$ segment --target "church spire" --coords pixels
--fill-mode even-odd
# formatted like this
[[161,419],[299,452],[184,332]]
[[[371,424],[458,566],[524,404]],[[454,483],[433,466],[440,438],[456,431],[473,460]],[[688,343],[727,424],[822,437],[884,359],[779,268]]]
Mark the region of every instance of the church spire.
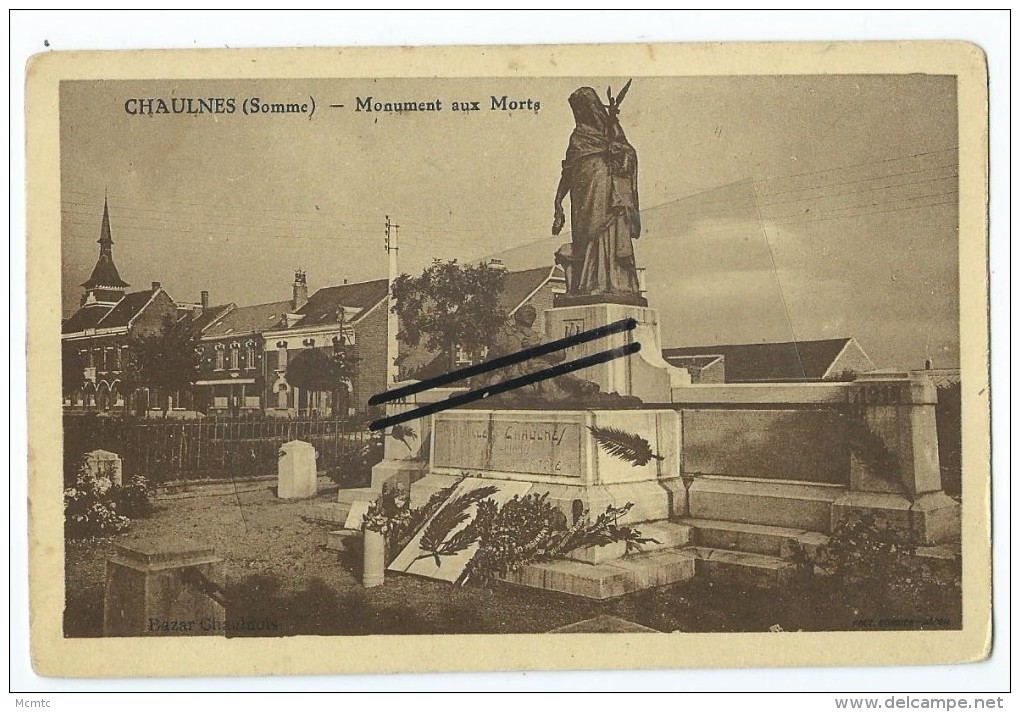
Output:
[[100,256],[106,255],[112,257],[112,248],[113,242],[111,233],[108,204],[108,199],[104,197],[104,208],[101,227],[101,233],[100,238],[97,242],[101,245],[100,252]]
[[113,244],[109,213],[108,200],[104,197],[104,208],[98,244],[100,245],[99,257],[90,277],[82,286],[87,290],[82,300],[83,304],[87,302],[114,303],[120,300],[129,284],[122,280],[113,261],[112,248]]

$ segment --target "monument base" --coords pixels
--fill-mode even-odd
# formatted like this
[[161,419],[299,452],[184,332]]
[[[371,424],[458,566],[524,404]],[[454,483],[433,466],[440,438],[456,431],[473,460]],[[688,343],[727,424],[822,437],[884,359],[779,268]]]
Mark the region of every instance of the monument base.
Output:
[[628,306],[648,307],[648,302],[646,298],[637,294],[598,294],[588,295],[558,294],[553,297],[553,307],[584,306],[599,304],[630,305]]
[[466,475],[486,480],[530,483],[529,493],[545,493],[572,524],[583,511],[595,518],[609,507],[632,505],[623,521],[633,522],[667,519],[686,511],[686,492],[679,474],[680,420],[673,410],[582,410],[478,410],[447,411],[433,416],[433,447],[428,476],[410,485],[411,506],[421,506],[435,493],[447,488]]
[[670,365],[662,356],[659,316],[657,310],[634,304],[596,302],[555,307],[545,311],[545,336],[547,341],[573,336],[623,319],[635,319],[637,328],[566,349],[565,359],[573,360],[633,343],[640,343],[641,347],[637,353],[578,371],[575,375],[598,384],[603,392],[637,397],[647,404],[672,402],[672,388],[692,385],[689,371]]
[[913,500],[897,494],[866,492],[849,492],[832,503],[832,524],[833,530],[842,523],[862,514],[868,514],[875,517],[878,526],[887,526],[900,531],[912,533],[918,544],[941,544],[960,540],[960,504],[941,491],[919,495]]

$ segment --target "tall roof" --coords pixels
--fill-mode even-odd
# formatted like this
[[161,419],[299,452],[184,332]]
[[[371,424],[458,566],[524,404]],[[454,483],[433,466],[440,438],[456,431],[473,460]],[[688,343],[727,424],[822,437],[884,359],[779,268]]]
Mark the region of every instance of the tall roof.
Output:
[[500,296],[500,303],[504,310],[511,312],[519,307],[528,297],[551,277],[555,269],[547,266],[506,273],[503,290]]
[[95,328],[98,323],[113,307],[101,304],[88,304],[79,309],[62,323],[61,332],[64,334],[74,333],[83,331],[87,329]]
[[734,382],[821,380],[852,338],[833,339],[792,342],[695,346],[663,349],[663,357],[668,360],[680,357],[722,355],[725,360],[726,381]]
[[241,307],[237,307],[229,311],[205,330],[202,338],[220,338],[232,336],[258,333],[276,327],[282,323],[284,315],[290,311],[292,303],[289,300]]
[[157,290],[145,290],[127,294],[120,300],[98,324],[96,328],[108,328],[125,327],[145,306],[152,298]]
[[211,306],[203,308],[200,314],[193,319],[192,326],[194,332],[201,333],[230,310],[236,308],[236,304],[230,303],[228,304]]
[[99,257],[90,277],[82,286],[88,289],[99,287],[126,288],[130,285],[122,280],[114,263],[112,253],[113,240],[111,235],[108,202],[104,199],[104,209],[101,228],[101,234],[98,243],[100,247]]
[[340,307],[362,310],[370,308],[386,297],[388,293],[388,281],[384,279],[340,285],[319,289],[309,298],[308,302],[296,312],[304,317],[296,324],[297,328],[321,324],[339,324],[338,311]]
[[88,329],[101,329],[126,327],[130,322],[150,301],[157,290],[145,290],[126,294],[119,302],[112,306],[101,304],[86,304],[64,322],[61,330],[62,334],[76,333]]

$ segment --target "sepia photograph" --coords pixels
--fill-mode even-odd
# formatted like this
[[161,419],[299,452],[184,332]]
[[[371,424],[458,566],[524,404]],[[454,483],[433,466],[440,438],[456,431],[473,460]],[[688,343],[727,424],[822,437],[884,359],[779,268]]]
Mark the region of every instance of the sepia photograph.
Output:
[[[62,479],[45,472],[48,564],[47,623],[61,641],[131,639],[139,646],[199,637],[233,645],[281,639],[371,640],[383,652],[409,636],[464,637],[486,651],[502,635],[617,651],[584,666],[629,666],[614,639],[667,647],[691,634],[764,634],[747,645],[800,649],[802,661],[833,632],[850,646],[895,632],[907,659],[973,660],[988,649],[987,562],[987,413],[961,393],[988,380],[985,348],[962,338],[963,314],[984,310],[985,287],[961,261],[984,256],[982,123],[961,125],[974,103],[979,59],[962,46],[903,46],[904,66],[853,68],[869,51],[859,44],[818,68],[820,49],[803,48],[798,71],[751,70],[752,47],[731,72],[686,66],[681,51],[648,45],[584,68],[582,49],[502,54],[510,73],[443,71],[478,50],[417,55],[407,73],[378,71],[379,63],[322,57],[303,74],[276,76],[255,59],[244,75],[188,56],[193,71],[110,73],[103,61],[54,64],[36,80],[57,110],[46,218],[54,283],[30,279],[30,294],[50,293],[52,317],[34,334],[49,351],[45,410]],[[425,668],[466,669],[441,658]],[[651,667],[678,663],[666,652]]]

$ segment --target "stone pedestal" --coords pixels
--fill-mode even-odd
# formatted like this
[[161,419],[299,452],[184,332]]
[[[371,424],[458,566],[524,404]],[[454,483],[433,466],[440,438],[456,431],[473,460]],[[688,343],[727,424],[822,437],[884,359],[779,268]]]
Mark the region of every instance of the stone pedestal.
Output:
[[545,311],[545,338],[549,341],[571,336],[627,318],[636,319],[637,327],[633,330],[612,335],[567,349],[565,353],[566,360],[572,360],[636,342],[641,343],[641,350],[634,354],[576,372],[577,376],[597,383],[604,392],[638,397],[647,404],[671,402],[671,388],[691,385],[689,371],[671,365],[663,359],[658,310],[635,305],[597,303],[557,307]]
[[209,593],[208,582],[220,587],[223,582],[223,560],[215,556],[213,547],[178,539],[172,542],[116,545],[114,554],[107,560],[104,605],[104,635],[110,637],[138,636],[223,635],[226,610]]
[[116,453],[100,449],[88,452],[85,457],[85,466],[88,473],[97,478],[107,477],[114,486],[121,486],[123,462],[121,457]]
[[282,499],[306,498],[315,496],[317,492],[316,449],[309,443],[302,441],[296,440],[288,442],[281,446],[278,467],[278,485],[277,496]]
[[939,543],[960,537],[960,505],[942,491],[935,417],[936,389],[928,377],[902,372],[876,372],[860,377],[850,386],[850,417],[852,426],[861,432],[857,449],[851,452],[850,491],[833,503],[832,521],[833,527],[866,510],[875,515],[880,522],[914,533],[920,543]]
[[[386,429],[384,436],[384,459],[372,468],[371,490],[376,494],[381,493],[384,485],[401,486],[406,490],[412,483],[425,475],[428,467],[428,456],[431,433],[431,416],[426,416]],[[387,417],[410,411],[425,404],[444,400],[454,393],[464,392],[465,388],[434,388],[427,391],[410,395],[397,401],[386,404],[385,409]],[[395,384],[395,386],[407,385],[411,381]]]
[[[584,509],[595,517],[609,506],[634,505],[623,521],[633,522],[666,519],[684,511],[686,493],[679,476],[680,428],[679,415],[673,410],[527,411],[509,410],[454,410],[435,414],[429,475],[411,486],[411,506],[420,506],[434,493],[451,485],[465,474],[490,480],[533,483],[529,492],[545,492],[570,522]],[[599,442],[599,435],[614,431],[642,440],[652,456],[641,464],[610,453]]]

